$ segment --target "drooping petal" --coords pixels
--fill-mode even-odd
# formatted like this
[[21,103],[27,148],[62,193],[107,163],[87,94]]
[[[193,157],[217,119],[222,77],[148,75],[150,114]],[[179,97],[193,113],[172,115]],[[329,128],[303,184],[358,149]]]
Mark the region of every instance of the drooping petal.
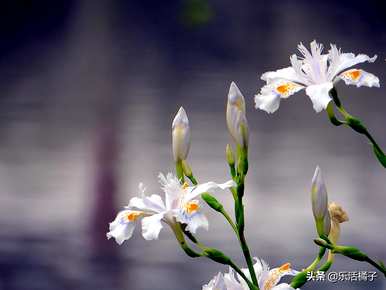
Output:
[[158,239],[158,238],[160,231],[163,227],[161,221],[164,215],[164,213],[158,213],[160,214],[155,214],[151,216],[145,217],[142,220],[142,234],[145,240],[151,240]]
[[199,228],[203,228],[207,231],[209,227],[209,223],[205,215],[201,212],[197,212],[196,214],[192,215],[188,224],[186,230],[194,234],[196,233]]
[[209,223],[205,215],[200,211],[196,211],[192,213],[187,212],[185,209],[181,209],[177,211],[174,211],[174,217],[175,215],[177,221],[183,224],[187,224],[186,230],[194,234],[196,233],[199,228],[203,228],[207,231],[209,227]]
[[281,98],[287,98],[292,95],[304,88],[303,86],[293,82],[289,82],[285,80],[281,79],[266,85],[261,89],[259,94],[255,95],[255,107],[265,111],[271,113],[275,112],[279,107]]
[[132,235],[135,228],[135,220],[139,215],[138,211],[137,213],[132,211],[126,210],[119,212],[114,220],[114,221],[109,224],[109,231],[106,235],[108,239],[113,238],[114,238],[116,242],[120,245],[126,240],[130,239]]
[[330,65],[329,76],[333,78],[333,77],[337,75],[341,72],[359,63],[368,62],[372,63],[373,62],[377,59],[377,55],[372,56],[374,57],[369,57],[368,55],[362,54],[355,55],[354,53],[342,53],[332,46],[330,52],[329,52],[331,61],[332,59],[334,60],[330,62]]
[[275,287],[283,276],[290,275],[294,276],[300,272],[291,269],[291,265],[290,263],[286,263],[281,266],[276,268],[271,269],[265,279],[261,281],[263,285],[261,285],[263,289],[275,289]]
[[208,284],[204,285],[203,284],[202,290],[231,290],[231,289],[226,287],[223,274],[220,271]]
[[360,69],[350,69],[340,74],[339,77],[341,79],[345,82],[346,85],[355,85],[358,87],[362,86],[373,87],[380,87],[379,78],[372,74]]
[[236,279],[235,274],[232,268],[229,268],[229,273],[225,273],[224,276],[224,280],[226,287],[227,290],[245,290],[249,289],[248,285],[244,282],[246,288],[244,288],[242,284]]
[[206,183],[200,184],[196,186],[186,188],[186,195],[185,195],[183,200],[185,203],[193,199],[201,194],[206,192],[210,192],[217,189],[221,189],[223,190],[236,186],[235,182],[232,180],[227,181],[227,182],[219,184],[211,181]]
[[150,196],[145,196],[142,198],[135,197],[131,198],[129,204],[126,208],[135,208],[144,211],[148,213],[157,213],[165,211],[165,207],[164,203],[162,199],[159,195],[154,194]]
[[268,113],[273,113],[279,108],[280,104],[280,95],[271,91],[269,93],[263,94],[262,93],[255,95],[254,102],[255,100],[255,108],[258,109],[262,110]]
[[110,230],[106,235],[108,239],[113,238],[114,238],[116,242],[120,245],[126,240],[130,239],[132,235],[135,228],[135,223],[128,223],[126,224],[122,224],[115,226],[117,227],[110,228]]
[[288,284],[286,283],[282,283],[280,284],[275,286],[270,290],[296,290]]
[[303,76],[299,75],[292,66],[273,71],[269,71],[262,74],[261,79],[267,82],[268,84],[273,82],[279,79],[298,83],[304,83],[304,79]]
[[313,104],[313,106],[314,110],[318,113],[327,108],[328,103],[332,100],[330,96],[329,97],[329,92],[333,87],[333,86],[332,82],[327,82],[325,83],[308,86],[306,89],[306,93],[310,98]]
[[254,266],[254,270],[258,281],[259,287],[263,288],[264,282],[268,278],[269,272],[269,266],[263,259],[255,258],[254,258],[256,262],[255,262]]

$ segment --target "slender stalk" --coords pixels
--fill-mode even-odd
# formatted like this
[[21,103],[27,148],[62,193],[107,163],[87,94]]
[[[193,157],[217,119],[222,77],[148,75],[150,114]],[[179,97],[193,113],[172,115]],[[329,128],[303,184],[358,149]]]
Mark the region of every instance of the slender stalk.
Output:
[[181,160],[177,160],[175,164],[176,166],[176,173],[177,177],[181,183],[181,184],[184,183],[184,174],[182,165],[182,161]]
[[209,248],[196,240],[198,239],[191,239],[202,252],[198,253],[194,251],[189,247],[184,238],[182,234],[181,228],[178,223],[177,227],[172,227],[175,234],[181,246],[185,252],[187,254],[191,257],[206,257],[213,261],[223,264],[229,265],[233,269],[244,279],[248,286],[252,290],[259,290],[248,278],[236,264],[228,257],[225,256],[221,257],[220,255],[221,262],[219,259],[207,254],[208,251],[215,251],[219,253],[223,254],[217,250]]
[[225,210],[224,208],[221,212],[221,213],[228,222],[234,231],[238,238],[238,231],[237,227],[230,216],[229,215]]
[[373,266],[377,269],[384,274],[385,278],[386,276],[386,270],[383,264],[379,264],[375,262],[375,261],[368,257],[365,260],[365,261]]
[[[235,224],[224,208],[220,212],[224,217],[230,225],[234,231],[239,241],[243,254],[245,258],[252,281],[252,282],[248,279],[242,271],[231,261],[229,265],[246,281],[250,289],[259,290],[258,285],[257,278],[253,266],[253,261],[251,257],[250,251],[248,247],[244,233],[244,210],[242,202],[242,197],[244,193],[244,176],[238,179],[242,181],[236,186],[236,189],[231,187],[231,191],[235,200],[235,210],[239,212],[239,216],[242,221],[243,222]],[[197,181],[191,170],[187,176],[185,171],[185,176],[193,183],[191,184],[198,185]],[[195,237],[187,236],[199,247],[204,251],[206,247],[199,243]],[[230,166],[232,178],[236,173],[231,171],[235,169],[234,165]],[[177,173],[179,169],[179,164],[176,163]],[[184,170],[182,170],[182,174],[184,177]],[[183,167],[181,163],[181,168]]]
[[358,133],[364,135],[369,140],[373,147],[373,151],[381,165],[386,168],[386,156],[382,149],[359,118],[355,117],[347,112],[343,105],[338,96],[337,90],[334,87],[330,92],[330,96],[331,96],[337,108],[344,118],[344,121],[337,119],[334,113],[331,102],[327,107],[327,113],[330,120],[333,125],[338,126],[343,124],[351,128]]
[[[357,248],[350,246],[344,246],[332,244],[321,239],[315,239],[314,242],[318,245],[322,247],[324,247],[330,250],[334,254],[339,254],[347,257],[354,260],[362,262],[366,262],[373,266],[380,271],[386,276],[386,268],[382,262],[377,263],[366,254]],[[328,262],[332,262],[332,261],[331,257]]]
[[301,272],[296,275],[291,281],[291,287],[295,288],[293,289],[297,289],[299,288],[308,282],[307,276],[308,272],[314,271],[316,267],[320,262],[324,255],[326,251],[327,250],[323,247],[320,247],[319,250],[318,254],[312,263],[306,268]]
[[247,283],[250,289],[253,290],[258,290],[259,288],[250,281],[246,276],[237,266],[233,264],[233,261],[229,266],[233,268]]
[[326,251],[327,250],[323,247],[320,247],[319,252],[317,256],[313,262],[304,270],[307,271],[313,271],[320,262],[324,255]]
[[258,283],[255,271],[253,266],[253,262],[247,242],[244,233],[245,224],[244,223],[244,206],[242,201],[242,197],[244,193],[244,178],[241,178],[240,182],[237,186],[237,194],[238,198],[236,202],[237,207],[236,212],[236,216],[239,242],[248,267],[249,272],[252,280],[255,285],[258,285]]

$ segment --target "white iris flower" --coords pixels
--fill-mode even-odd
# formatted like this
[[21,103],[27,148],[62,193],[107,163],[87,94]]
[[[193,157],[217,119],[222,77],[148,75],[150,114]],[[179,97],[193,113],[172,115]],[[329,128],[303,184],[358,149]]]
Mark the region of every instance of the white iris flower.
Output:
[[145,190],[142,184],[139,185],[141,197],[133,197],[123,211],[120,211],[114,221],[110,223],[107,238],[114,238],[118,244],[122,244],[126,240],[130,239],[134,230],[137,220],[142,217],[142,235],[147,240],[151,240],[158,239],[160,231],[163,227],[161,220],[171,226],[178,222],[187,225],[185,230],[195,233],[200,228],[208,229],[208,221],[201,209],[200,202],[197,198],[203,193],[216,189],[226,189],[235,186],[234,181],[230,181],[220,184],[213,182],[209,182],[190,187],[186,182],[182,186],[177,177],[170,173],[165,176],[161,172],[158,177],[165,195],[165,202],[160,195],[155,194],[148,196],[145,195]]
[[329,92],[337,81],[342,80],[348,85],[375,87],[379,87],[379,80],[376,76],[361,69],[351,68],[354,65],[365,62],[374,62],[378,56],[370,57],[364,54],[342,53],[333,43],[327,54],[322,54],[323,45],[313,41],[310,45],[310,52],[301,42],[298,46],[298,49],[302,55],[301,59],[295,54],[290,57],[291,66],[281,69],[264,73],[260,78],[266,82],[266,86],[262,87],[259,94],[255,95],[255,107],[270,113],[275,112],[279,107],[281,98],[287,98],[300,90],[305,89],[312,102],[315,111],[319,112],[326,108],[331,99]]
[[[276,268],[270,269],[268,265],[265,261],[261,259],[255,258],[256,262],[254,268],[258,281],[258,285],[261,290],[295,290],[290,285],[286,283],[282,283],[278,284],[283,276],[289,275],[294,276],[300,272],[292,269],[290,263],[286,263],[281,266]],[[213,278],[208,284],[203,286],[202,290],[213,290],[217,289],[226,290],[249,290],[247,283],[237,274],[235,274],[233,270],[229,268],[229,273],[224,274],[220,273]],[[250,277],[248,269],[241,269],[249,279]]]

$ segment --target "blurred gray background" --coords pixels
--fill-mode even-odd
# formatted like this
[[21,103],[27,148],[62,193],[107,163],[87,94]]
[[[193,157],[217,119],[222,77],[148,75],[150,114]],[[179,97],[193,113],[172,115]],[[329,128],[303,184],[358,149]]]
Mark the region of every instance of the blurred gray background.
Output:
[[[224,156],[225,145],[230,142],[225,123],[225,103],[230,81],[236,81],[246,98],[250,132],[250,170],[247,180],[246,203],[246,222],[247,236],[252,252],[274,266],[289,262],[298,270],[312,262],[317,250],[312,241],[315,235],[309,195],[310,183],[316,164],[322,167],[331,200],[339,202],[348,212],[351,221],[342,225],[342,244],[354,244],[374,257],[386,260],[385,233],[386,171],[377,163],[366,140],[348,129],[332,127],[324,111],[316,115],[307,96],[302,92],[283,102],[278,112],[272,115],[253,109],[253,96],[264,83],[258,78],[265,71],[287,66],[298,42],[308,43],[314,39],[326,44],[335,43],[345,51],[380,55],[376,63],[362,66],[381,78],[381,89],[337,86],[348,111],[361,117],[382,146],[386,149],[386,72],[386,11],[384,1],[230,1],[226,0],[136,1],[15,0],[0,2],[0,290],[48,289],[155,290],[199,289],[219,271],[225,268],[205,259],[191,260],[181,251],[168,228],[162,231],[159,241],[143,241],[138,228],[133,238],[120,247],[104,237],[109,223],[129,198],[136,195],[139,181],[146,183],[149,192],[158,193],[157,174],[173,170],[170,135],[172,118],[182,104],[190,117],[193,141],[189,160],[199,181],[226,181],[229,177]],[[230,229],[220,216],[209,212],[210,232],[199,232],[199,237],[207,244],[229,253],[241,265],[243,261],[238,245]],[[373,282],[308,283],[303,289],[386,289],[385,280],[380,276]],[[373,271],[369,266],[338,256],[333,271]],[[219,192],[218,196],[231,211],[232,203],[229,192]]]

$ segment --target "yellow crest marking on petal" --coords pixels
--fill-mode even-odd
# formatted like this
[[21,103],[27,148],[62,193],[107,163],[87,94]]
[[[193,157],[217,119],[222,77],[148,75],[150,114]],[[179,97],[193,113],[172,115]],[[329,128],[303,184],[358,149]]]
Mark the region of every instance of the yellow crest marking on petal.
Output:
[[352,69],[352,70],[347,71],[344,73],[342,74],[346,77],[354,81],[356,81],[360,78],[362,74],[361,70],[356,69]]
[[125,217],[126,217],[126,219],[130,222],[134,222],[138,217],[142,215],[142,212],[140,211],[131,211],[127,213]]
[[279,280],[283,274],[291,270],[291,265],[290,263],[286,263],[284,264],[278,268],[272,270],[269,276],[265,282],[262,290],[271,290],[279,281]]
[[279,267],[279,271],[282,272],[286,272],[290,270],[291,269],[291,265],[290,263],[287,263],[283,264],[283,265]]
[[279,275],[278,271],[274,271],[265,282],[263,288],[263,290],[271,290],[277,283],[278,277],[279,279]]
[[292,94],[294,90],[299,86],[293,83],[289,82],[287,83],[283,83],[276,87],[276,91],[281,95],[286,97]]
[[196,200],[191,201],[187,202],[184,206],[185,211],[189,214],[192,214],[198,211],[200,208],[199,202]]
[[182,186],[183,191],[184,190],[188,188],[189,186],[189,184],[185,181]]

